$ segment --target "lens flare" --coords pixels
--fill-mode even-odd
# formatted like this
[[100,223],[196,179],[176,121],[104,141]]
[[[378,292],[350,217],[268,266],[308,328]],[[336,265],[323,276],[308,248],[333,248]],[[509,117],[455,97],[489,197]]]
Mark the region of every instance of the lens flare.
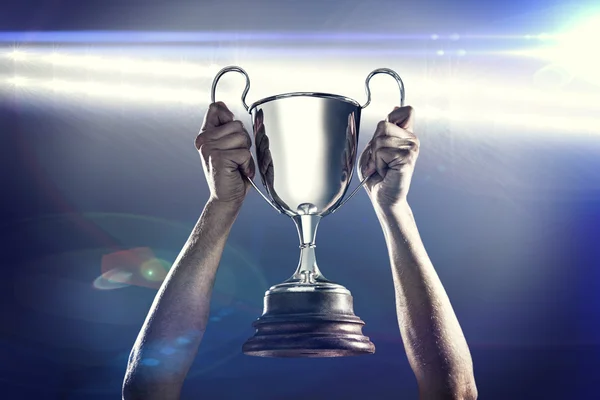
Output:
[[130,286],[128,282],[130,281],[133,274],[130,272],[121,270],[116,268],[117,269],[110,270],[104,273],[93,281],[93,287],[100,290],[111,290],[124,288]]
[[[171,264],[167,261],[157,258],[152,250],[147,247],[142,247],[114,252],[103,256],[101,265],[102,275],[94,282],[94,287],[98,289],[114,288],[115,285],[123,285],[127,286],[132,285],[158,289],[166,276]],[[111,283],[109,286],[105,282],[109,279]]]
[[143,277],[149,281],[154,282],[162,282],[165,278],[171,266],[170,262],[157,258],[153,258],[142,263],[140,267],[140,272]]

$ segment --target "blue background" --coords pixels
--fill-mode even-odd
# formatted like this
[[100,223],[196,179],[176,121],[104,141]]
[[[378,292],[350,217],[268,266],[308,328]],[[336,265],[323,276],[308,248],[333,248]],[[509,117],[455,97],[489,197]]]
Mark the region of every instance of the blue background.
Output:
[[[92,285],[100,274],[103,255],[145,246],[167,262],[173,262],[209,196],[193,141],[206,109],[183,106],[156,108],[56,101],[47,99],[31,102],[16,93],[3,93],[0,104],[2,224],[0,298],[0,397],[4,399],[118,399],[127,357],[156,292],[153,288],[134,286],[102,291]],[[415,130],[423,144],[409,197],[423,240],[452,302],[470,346],[481,399],[596,399],[600,364],[600,136],[534,131],[490,135],[496,128],[484,125],[449,126],[417,119]],[[317,242],[318,262],[327,277],[348,287],[354,295],[355,311],[366,323],[364,331],[378,347],[375,355],[340,359],[263,359],[241,355],[241,345],[253,333],[250,324],[261,312],[263,291],[289,277],[298,262],[297,236],[292,221],[273,212],[256,193],[251,191],[233,228],[218,274],[210,326],[184,388],[182,399],[417,399],[417,386],[403,350],[396,319],[391,274],[383,234],[366,194],[362,192],[320,225]],[[97,2],[50,1],[8,6],[0,15],[0,28],[6,31],[107,29],[174,30],[285,30],[341,27],[386,32],[427,32],[432,27],[450,31],[466,24],[474,31],[493,24],[500,29],[523,26],[542,10],[554,10],[558,2],[527,1],[399,2],[376,0],[367,6],[358,2],[305,2],[264,1],[259,3],[180,2],[165,5],[143,2]],[[368,138],[381,115],[364,118],[361,135]]]

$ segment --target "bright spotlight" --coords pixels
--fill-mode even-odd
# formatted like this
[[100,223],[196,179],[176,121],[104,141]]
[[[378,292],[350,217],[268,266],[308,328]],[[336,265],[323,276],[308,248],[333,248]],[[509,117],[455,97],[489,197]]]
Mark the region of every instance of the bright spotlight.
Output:
[[18,87],[25,86],[28,82],[28,80],[26,78],[18,76],[16,76],[11,78],[10,78],[7,80],[9,84],[11,84],[15,86],[20,86]]
[[[600,85],[600,56],[597,49],[600,38],[600,13],[591,17],[580,19],[563,32],[553,35],[543,33],[536,37],[541,41],[546,41],[550,43],[540,47],[521,50],[509,51],[507,54],[540,58],[565,69],[574,76],[592,83]],[[530,40],[533,36],[526,36]]]
[[26,53],[23,51],[17,49],[13,49],[12,51],[8,53],[8,57],[13,60],[18,61],[22,61],[26,59],[27,59],[27,53]]
[[557,47],[553,60],[566,68],[575,75],[592,83],[600,85],[600,55],[598,49],[598,43],[600,39],[600,15],[595,16],[581,21],[571,30],[557,37]]

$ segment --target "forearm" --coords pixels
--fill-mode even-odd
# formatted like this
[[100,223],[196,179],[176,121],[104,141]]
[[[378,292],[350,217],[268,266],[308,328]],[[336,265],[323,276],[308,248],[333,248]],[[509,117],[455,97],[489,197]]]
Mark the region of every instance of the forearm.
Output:
[[385,235],[391,263],[395,292],[398,321],[404,344],[409,361],[418,381],[422,399],[475,399],[477,395],[470,352],[460,326],[447,295],[422,243],[411,209],[406,202],[393,207],[376,209]]
[[199,345],[206,328],[210,309],[210,300],[217,270],[226,241],[240,207],[226,205],[209,200],[190,236],[158,292],[132,350],[126,373],[123,392],[125,399],[177,399],[184,379],[195,357]]

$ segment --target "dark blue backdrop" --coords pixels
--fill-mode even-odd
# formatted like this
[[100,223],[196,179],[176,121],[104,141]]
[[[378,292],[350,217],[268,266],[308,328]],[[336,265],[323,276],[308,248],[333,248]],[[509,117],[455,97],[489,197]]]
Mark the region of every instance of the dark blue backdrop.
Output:
[[[167,264],[173,261],[200,213],[208,194],[199,160],[192,144],[205,110],[181,106],[153,108],[44,99],[33,103],[7,91],[0,102],[2,230],[0,296],[0,397],[4,399],[118,399],[127,356],[157,289],[135,285],[117,288],[98,281],[107,254],[144,247]],[[600,135],[579,136],[527,130],[525,134],[490,135],[494,128],[483,125],[455,125],[450,133],[442,123],[418,121],[415,129],[422,139],[422,149],[409,199],[427,248],[450,297],[470,345],[481,399],[595,399],[600,365]],[[264,290],[292,274],[298,258],[297,237],[292,222],[272,211],[254,191],[249,196],[231,234],[218,275],[210,325],[184,389],[183,399],[417,399],[417,387],[403,350],[396,321],[391,275],[382,232],[364,192],[322,223],[318,236],[318,260],[327,277],[346,285],[354,294],[356,312],[367,324],[364,330],[378,347],[374,356],[337,359],[261,359],[241,355],[241,345],[252,333],[250,322],[260,314]],[[66,1],[55,1],[28,8],[13,5],[0,18],[5,30],[110,28],[125,29],[174,28],[158,16],[166,6],[131,5],[77,6]],[[430,24],[441,23],[440,9],[478,26],[487,21],[511,19],[545,6],[538,0],[512,5],[465,1],[461,6],[430,2],[402,5],[416,17],[431,14]],[[336,15],[343,2],[322,6],[322,17],[308,6],[299,10],[286,2],[279,2],[281,19],[271,19],[273,28],[286,21],[310,27]],[[252,27],[252,21],[235,10],[221,16],[223,21],[201,16],[202,7],[196,7],[203,29]],[[376,118],[363,120],[363,136],[371,135]],[[252,6],[244,6],[260,20],[267,25],[266,17]],[[180,27],[198,29],[191,16]],[[381,11],[398,3],[377,1]],[[225,7],[207,1],[207,11]],[[181,16],[191,3],[181,4]],[[393,20],[383,18],[384,30]]]

